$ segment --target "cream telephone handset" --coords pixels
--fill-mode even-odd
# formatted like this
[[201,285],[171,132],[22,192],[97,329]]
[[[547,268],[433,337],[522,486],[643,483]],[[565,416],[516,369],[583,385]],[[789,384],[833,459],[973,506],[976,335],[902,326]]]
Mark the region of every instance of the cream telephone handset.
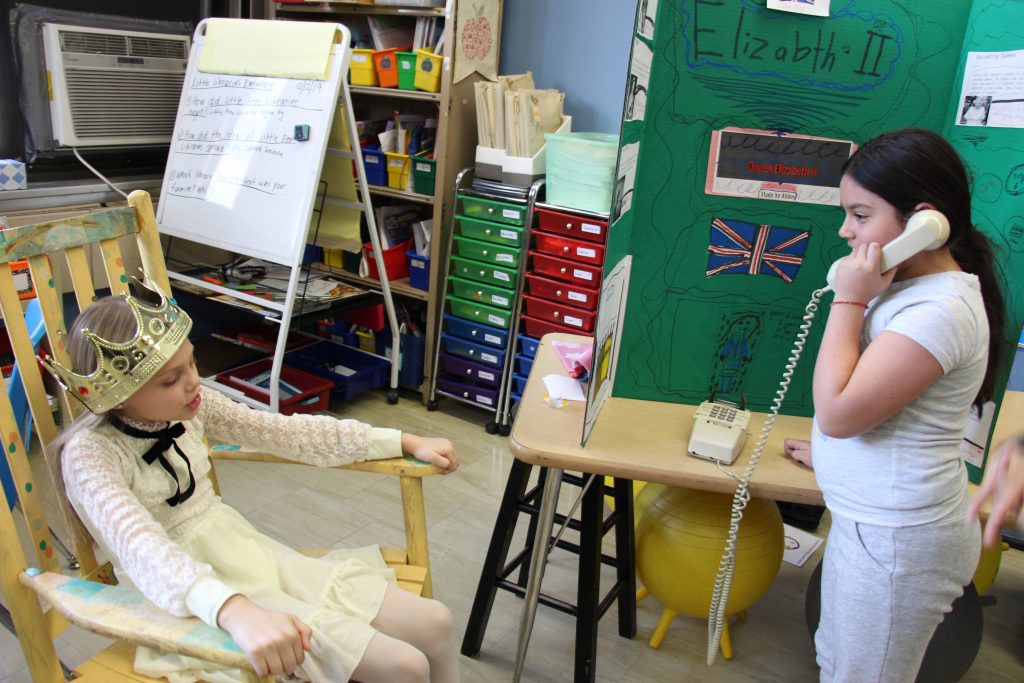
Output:
[[[915,213],[909,219],[903,232],[895,239],[882,247],[880,270],[883,273],[900,264],[921,251],[937,249],[945,243],[949,235],[949,223],[945,216],[936,210],[927,209]],[[825,291],[834,289],[838,260],[831,267],[826,277],[828,285]]]
[[[734,496],[728,537],[715,581],[708,618],[709,632],[707,661],[710,666],[715,660],[724,628],[726,611],[736,557],[736,546],[743,509],[750,497],[749,484],[781,406],[808,335],[822,294],[834,288],[838,260],[830,269],[827,275],[828,286],[813,292],[773,403],[766,418],[746,469],[741,475],[723,469],[723,471],[738,482]],[[945,244],[949,235],[949,222],[943,214],[934,210],[923,210],[912,214],[901,234],[882,248],[879,271],[884,273],[922,251],[936,249]],[[730,463],[731,448],[742,449],[742,439],[736,424],[724,425],[718,422],[714,440],[706,439],[711,443],[702,450],[710,451],[700,456],[723,463]],[[708,422],[703,405],[696,415],[697,423]],[[722,433],[725,427],[730,427],[723,436],[731,437],[725,444]],[[696,425],[693,434],[699,433]],[[747,420],[740,419],[744,426]]]

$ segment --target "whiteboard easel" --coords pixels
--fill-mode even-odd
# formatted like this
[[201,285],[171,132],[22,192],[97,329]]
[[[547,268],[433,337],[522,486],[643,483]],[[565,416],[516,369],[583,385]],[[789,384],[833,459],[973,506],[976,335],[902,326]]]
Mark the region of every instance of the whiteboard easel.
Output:
[[[348,84],[346,80],[351,54],[349,29],[338,23],[327,80],[205,73],[198,70],[199,57],[206,42],[206,19],[196,27],[157,211],[159,232],[291,267],[291,273],[284,303],[273,302],[169,270],[171,278],[268,309],[267,319],[281,323],[270,377],[270,405],[254,400],[209,378],[202,381],[246,403],[276,412],[279,407],[279,380],[289,326],[298,289],[303,256],[332,118],[339,101],[345,109],[351,150],[360,150]],[[355,161],[361,201],[344,204],[365,213],[390,327],[397,338],[399,329],[360,153],[339,152]],[[392,344],[390,388],[397,389],[400,344]]]

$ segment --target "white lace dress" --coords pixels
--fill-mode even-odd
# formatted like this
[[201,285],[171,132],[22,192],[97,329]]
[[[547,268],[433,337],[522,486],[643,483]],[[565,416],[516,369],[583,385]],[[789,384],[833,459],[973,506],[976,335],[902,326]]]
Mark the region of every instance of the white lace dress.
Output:
[[[175,441],[188,457],[188,465],[172,448],[165,453],[177,476],[177,482],[156,462],[147,465],[141,457],[155,441],[124,435],[108,422],[72,436],[62,452],[63,475],[70,502],[104,553],[111,558],[120,582],[137,587],[153,603],[178,616],[195,615],[213,627],[223,601],[240,592],[265,608],[294,613],[313,629],[312,646],[299,673],[315,683],[348,681],[375,630],[368,624],[377,615],[387,585],[395,579],[376,549],[334,553],[325,558],[308,558],[264,535],[214,493],[208,477],[210,466],[203,435],[319,466],[401,456],[400,432],[324,416],[295,415],[288,417],[250,409],[204,387],[199,412]],[[241,681],[240,673],[197,660],[139,648],[135,668],[141,673],[179,683],[204,680],[216,683]],[[165,501],[189,485],[189,466],[196,483],[191,497],[172,507]],[[129,427],[154,433],[168,424],[124,421]]]

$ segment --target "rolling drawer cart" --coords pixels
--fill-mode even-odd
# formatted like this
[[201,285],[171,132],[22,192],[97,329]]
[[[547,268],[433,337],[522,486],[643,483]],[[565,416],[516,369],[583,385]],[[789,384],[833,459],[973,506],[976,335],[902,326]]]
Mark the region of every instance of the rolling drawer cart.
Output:
[[494,412],[494,419],[486,424],[486,432],[508,434],[508,423],[503,426],[499,420],[508,402],[508,384],[505,380],[510,375],[514,353],[514,336],[509,332],[520,314],[522,285],[535,203],[544,180],[533,183],[524,199],[518,200],[472,189],[473,168],[468,168],[459,173],[455,182],[456,212],[452,220],[452,235],[444,262],[442,323],[438,328],[433,364],[438,370],[432,375],[427,410],[437,410],[436,396],[441,395]]
[[592,336],[596,317],[608,229],[608,215],[537,202],[534,214],[538,225],[531,232],[534,248],[529,252],[530,264],[524,277],[521,313],[511,330],[515,351],[511,372],[506,374],[506,400],[498,419],[500,429],[507,430],[512,421],[531,369],[540,337],[550,332],[564,332]]

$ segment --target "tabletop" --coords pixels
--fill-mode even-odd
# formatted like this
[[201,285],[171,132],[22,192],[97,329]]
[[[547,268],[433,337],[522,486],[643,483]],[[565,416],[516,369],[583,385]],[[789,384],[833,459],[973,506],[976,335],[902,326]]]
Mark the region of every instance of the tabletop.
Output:
[[[585,448],[581,446],[585,407],[583,401],[567,401],[562,408],[550,407],[545,400],[544,376],[555,373],[566,374],[551,346],[553,340],[586,341],[585,337],[568,334],[549,334],[542,339],[510,436],[510,449],[518,459],[533,465],[730,493],[735,490],[736,482],[718,469],[714,463],[689,456],[686,450],[697,406],[611,397],[606,400]],[[784,454],[782,446],[784,438],[810,439],[811,419],[806,417],[778,416],[750,486],[752,496],[801,503],[824,504],[812,470],[795,462]],[[744,471],[760,434],[765,414],[753,412],[744,449],[730,469],[738,474]]]

